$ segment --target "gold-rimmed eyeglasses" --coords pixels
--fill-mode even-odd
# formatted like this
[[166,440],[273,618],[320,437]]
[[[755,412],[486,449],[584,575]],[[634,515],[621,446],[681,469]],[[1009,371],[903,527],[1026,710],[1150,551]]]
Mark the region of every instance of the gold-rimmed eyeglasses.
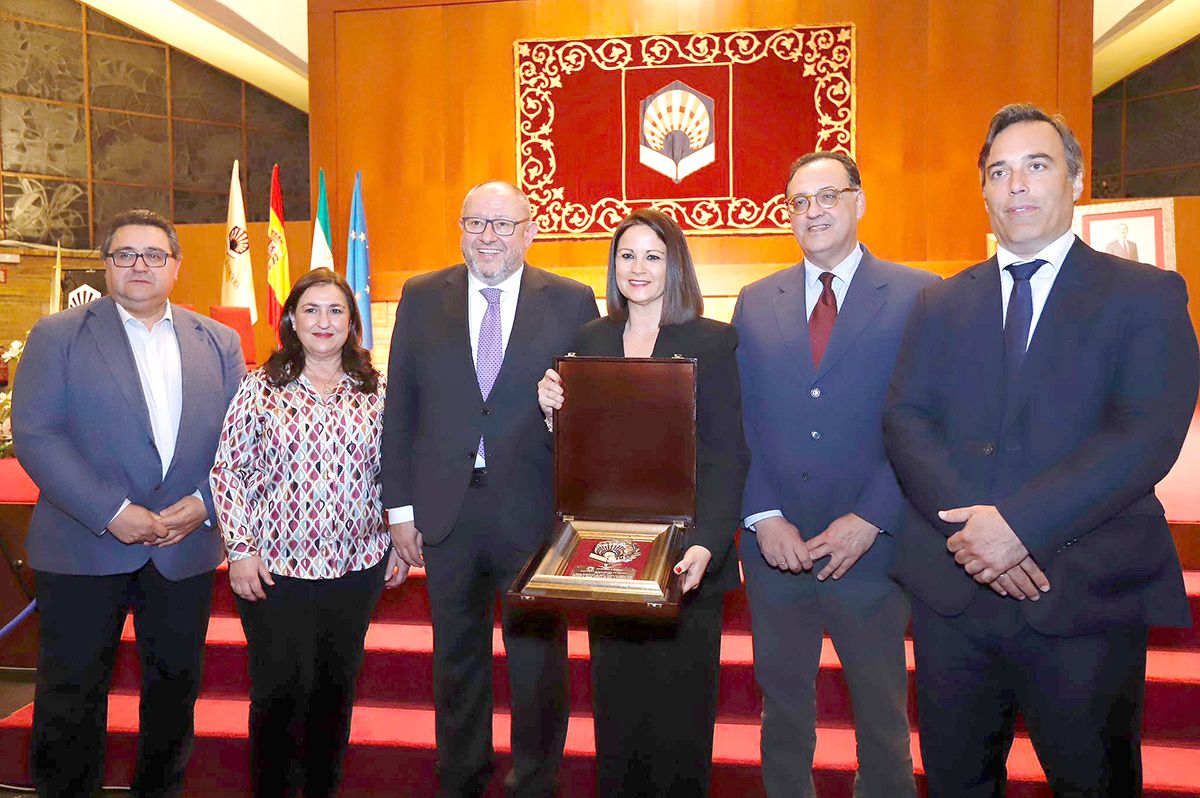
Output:
[[843,194],[851,192],[856,192],[861,189],[854,187],[839,188],[825,187],[812,194],[797,193],[785,199],[785,205],[791,214],[796,215],[805,213],[813,200],[821,209],[833,209],[839,202]]

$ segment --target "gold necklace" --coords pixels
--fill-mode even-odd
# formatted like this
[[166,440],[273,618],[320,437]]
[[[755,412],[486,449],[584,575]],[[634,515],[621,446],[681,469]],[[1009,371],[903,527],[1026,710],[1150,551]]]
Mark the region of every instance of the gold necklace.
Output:
[[334,383],[340,381],[341,373],[341,369],[336,369],[331,377],[322,384],[320,380],[316,376],[307,366],[304,371],[308,376],[314,386],[323,397],[328,397],[333,391],[335,386]]

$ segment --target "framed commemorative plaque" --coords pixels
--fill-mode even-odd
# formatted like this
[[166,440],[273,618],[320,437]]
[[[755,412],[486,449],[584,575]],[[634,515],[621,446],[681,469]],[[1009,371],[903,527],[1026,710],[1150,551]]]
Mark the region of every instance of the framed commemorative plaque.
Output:
[[556,360],[556,369],[562,377],[566,400],[554,417],[556,526],[544,548],[532,558],[508,592],[509,601],[524,606],[554,606],[597,613],[672,616],[678,613],[680,586],[672,567],[681,558],[688,529],[694,525],[696,497],[696,360],[688,358],[654,359],[578,357],[571,355]]

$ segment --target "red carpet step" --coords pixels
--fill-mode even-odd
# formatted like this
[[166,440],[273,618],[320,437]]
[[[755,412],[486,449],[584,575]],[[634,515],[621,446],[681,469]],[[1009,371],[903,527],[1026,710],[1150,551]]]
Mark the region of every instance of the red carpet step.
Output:
[[[429,616],[428,597],[424,581],[425,577],[423,569],[415,569],[401,588],[385,592],[375,612],[374,621],[392,623],[427,623]],[[1152,629],[1150,635],[1150,647],[1200,649],[1200,571],[1185,572],[1185,581],[1190,601],[1193,623],[1190,629]],[[726,600],[724,629],[728,632],[751,632],[750,613],[744,589],[729,592]],[[213,601],[213,616],[237,617],[233,595],[228,585],[227,572],[223,566],[216,572]],[[572,625],[576,628],[586,628],[581,618],[574,618]]]
[[[346,778],[345,796],[432,796],[434,754],[431,697],[431,635],[423,574],[418,571],[402,589],[386,593],[370,630]],[[197,715],[198,740],[189,773],[188,796],[212,798],[246,794],[246,666],[244,640],[234,609],[225,571],[218,572],[214,585],[214,615],[209,630],[205,684]],[[1145,762],[1147,796],[1200,798],[1200,674],[1200,631],[1154,630],[1148,660]],[[758,695],[754,685],[748,611],[743,590],[728,599],[722,650],[720,717],[715,742],[713,795],[755,798],[763,794],[758,773]],[[819,728],[815,779],[823,795],[834,798],[851,795],[855,761],[849,697],[836,655],[828,644],[823,654],[818,689]],[[569,642],[574,711],[563,772],[564,797],[589,798],[593,795],[594,757],[590,712],[589,667],[586,633],[580,619],[574,621]],[[109,784],[128,784],[134,754],[138,674],[129,624],[119,652],[110,715]],[[31,708],[27,707],[0,722],[0,783],[26,784]],[[1010,797],[1043,798],[1050,795],[1027,739],[1019,738],[1010,760]],[[507,749],[508,725],[504,651],[498,632],[494,641],[497,702],[496,739],[501,749]],[[1193,616],[1200,618],[1200,571],[1186,575]]]
[[[367,655],[359,682],[359,704],[432,705],[432,629],[426,624],[388,624],[375,622],[367,635]],[[1150,739],[1200,740],[1200,651],[1155,650],[1148,652],[1145,735]],[[726,632],[722,638],[721,671],[718,710],[720,717],[729,721],[755,723],[760,713],[759,695],[754,681],[751,637],[746,633]],[[217,617],[210,621],[203,694],[213,696],[246,696],[249,686],[244,636],[238,619]],[[822,653],[817,695],[819,723],[852,726],[853,720],[849,691],[831,642],[827,638]],[[591,711],[590,678],[587,631],[570,630],[569,641],[572,711],[585,714]],[[114,688],[135,694],[139,685],[138,665],[131,620],[124,629]],[[498,707],[510,707],[505,654],[499,628],[494,631],[494,691]],[[915,704],[912,645],[907,645],[911,711]]]
[[[432,796],[433,749],[433,712],[426,708],[365,706],[356,710],[344,792],[348,795]],[[228,796],[246,791],[244,733],[248,704],[242,700],[202,698],[197,707],[197,745],[188,779],[188,796]],[[755,798],[763,794],[757,778],[758,725],[720,722],[715,729],[713,795]],[[1144,751],[1148,798],[1159,798],[1200,795],[1200,769],[1194,767],[1196,750],[1160,745],[1147,745]],[[835,795],[850,795],[855,763],[853,731],[845,728],[823,727],[818,732],[817,756],[820,778],[817,787]],[[106,783],[128,783],[137,727],[137,700],[130,695],[114,695],[110,701],[110,763]],[[576,715],[571,718],[563,777],[565,796],[592,796],[594,744],[590,716]],[[1010,796],[1047,798],[1050,794],[1027,738],[1018,738],[1009,760]],[[28,756],[23,731],[31,719],[30,707],[0,722],[0,748],[5,759]],[[497,749],[508,752],[509,716],[497,713],[494,728]],[[915,733],[911,741],[918,774],[923,774]]]

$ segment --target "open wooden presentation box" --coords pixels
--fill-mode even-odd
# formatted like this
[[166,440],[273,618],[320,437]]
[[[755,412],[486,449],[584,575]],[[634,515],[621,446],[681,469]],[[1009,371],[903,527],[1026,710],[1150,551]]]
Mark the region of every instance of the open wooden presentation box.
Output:
[[694,526],[696,499],[696,360],[691,358],[656,359],[580,357],[569,355],[555,361],[564,386],[565,402],[554,418],[556,527],[545,546],[528,562],[508,593],[508,600],[517,606],[541,606],[597,613],[672,617],[679,612],[680,579],[672,570],[684,552],[688,528]]

